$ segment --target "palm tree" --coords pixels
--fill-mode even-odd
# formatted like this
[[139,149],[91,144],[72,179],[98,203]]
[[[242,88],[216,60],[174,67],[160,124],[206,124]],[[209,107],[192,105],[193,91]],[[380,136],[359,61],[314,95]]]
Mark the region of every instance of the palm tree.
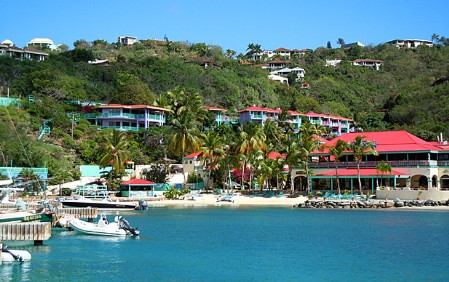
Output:
[[[282,153],[286,156],[283,160],[283,164],[288,166],[289,169],[288,178],[291,179],[291,172],[293,167],[297,167],[299,164],[299,155],[298,146],[296,141],[292,139],[288,139],[282,151]],[[294,183],[291,183],[291,192],[293,195],[294,191]]]
[[114,130],[111,131],[106,131],[102,136],[102,141],[100,144],[100,149],[102,156],[99,162],[101,167],[106,167],[112,165],[113,171],[115,175],[123,175],[125,172],[125,166],[126,162],[130,159],[129,144],[129,138],[125,132]]
[[336,43],[340,45],[340,48],[342,48],[342,45],[346,44],[345,43],[344,39],[340,38],[339,37]]
[[381,186],[383,186],[383,177],[384,173],[388,173],[391,174],[392,172],[392,167],[388,163],[383,160],[381,162],[377,164],[376,169],[376,171],[381,173]]
[[228,58],[232,58],[233,57],[237,54],[235,50],[229,49],[226,50],[226,55]]
[[354,159],[357,165],[358,176],[358,180],[360,192],[361,195],[363,195],[361,180],[360,173],[360,165],[366,156],[371,155],[378,155],[377,151],[375,149],[373,142],[367,141],[364,140],[365,136],[359,135],[357,136],[356,136],[353,142],[349,144],[349,148],[352,152],[354,156]]
[[338,164],[345,151],[349,148],[349,144],[345,141],[341,139],[339,139],[335,144],[334,146],[325,146],[329,151],[330,155],[334,158],[336,177],[336,179],[338,190],[338,194],[342,193],[341,192],[339,179],[338,174]]
[[300,132],[300,137],[298,143],[298,157],[299,155],[298,163],[303,166],[305,171],[306,177],[306,183],[307,187],[306,190],[308,194],[310,191],[310,172],[309,168],[310,158],[311,153],[319,149],[321,145],[320,140],[316,137],[322,135],[323,129],[319,125],[313,124],[309,122],[306,122],[301,125]]
[[225,156],[224,143],[223,138],[216,132],[211,130],[201,134],[202,144],[201,150],[204,161],[204,165],[206,165],[206,160],[209,160],[209,167],[210,171],[216,170],[221,159]]
[[440,37],[440,36],[435,33],[433,35],[432,33],[431,39],[434,43],[439,41]]
[[[265,150],[266,146],[265,142],[266,138],[262,125],[257,123],[248,123],[238,128],[238,140],[236,146],[237,151],[239,152],[244,156],[242,166],[245,167],[248,162],[252,169],[256,165],[257,159],[250,157],[252,152],[258,150],[262,151]],[[250,184],[252,178],[250,175]]]

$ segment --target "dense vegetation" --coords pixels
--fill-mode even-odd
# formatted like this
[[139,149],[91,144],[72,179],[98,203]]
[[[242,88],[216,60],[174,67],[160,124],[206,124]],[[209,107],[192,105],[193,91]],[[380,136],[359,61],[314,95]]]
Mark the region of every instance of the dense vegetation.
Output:
[[[84,119],[76,120],[72,130],[72,119],[67,117],[67,113],[88,112],[93,107],[82,107],[68,103],[73,100],[128,104],[152,104],[170,108],[169,126],[131,134],[127,147],[134,163],[141,164],[169,158],[180,160],[180,156],[202,146],[187,146],[179,153],[180,143],[170,143],[177,134],[178,141],[189,134],[199,138],[201,129],[211,126],[209,117],[197,109],[188,115],[180,105],[190,105],[194,101],[199,105],[211,105],[229,109],[228,114],[236,115],[238,110],[253,104],[260,106],[305,112],[311,111],[338,115],[353,118],[356,125],[367,131],[379,130],[404,129],[426,140],[435,140],[438,133],[449,136],[449,47],[441,44],[431,48],[399,49],[387,44],[363,47],[356,46],[349,49],[320,48],[292,58],[289,67],[302,67],[307,72],[303,82],[289,76],[289,87],[267,79],[267,71],[259,67],[242,64],[251,53],[254,43],[248,46],[249,54],[235,56],[235,51],[229,50],[224,51],[218,46],[212,46],[201,43],[191,44],[180,42],[144,40],[130,46],[122,46],[98,40],[91,43],[83,40],[76,41],[74,50],[51,51],[48,59],[43,62],[14,60],[0,55],[0,83],[2,97],[6,95],[8,87],[10,97],[22,97],[22,107],[0,107],[0,149],[2,165],[31,166],[47,166],[55,184],[77,178],[75,165],[99,163],[104,155],[100,154],[109,131],[99,131]],[[370,58],[384,61],[381,70],[352,66],[349,61],[360,58]],[[53,133],[40,142],[36,142],[39,127],[47,119]],[[86,62],[95,59],[109,59],[109,66],[90,65]],[[214,62],[215,66],[203,68],[198,59],[198,55]],[[337,67],[325,66],[326,59],[342,59]],[[215,130],[222,135],[232,129],[220,128]],[[311,88],[301,87],[305,80]],[[33,102],[27,99],[31,95]],[[187,135],[179,136],[183,131]]]

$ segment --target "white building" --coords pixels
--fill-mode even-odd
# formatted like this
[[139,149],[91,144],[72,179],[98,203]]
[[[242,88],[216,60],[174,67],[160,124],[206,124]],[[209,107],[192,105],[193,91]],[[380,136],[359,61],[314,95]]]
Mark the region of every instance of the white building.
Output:
[[391,44],[397,47],[398,48],[415,48],[419,46],[424,45],[429,47],[433,47],[434,46],[433,42],[428,40],[414,39],[396,39],[394,40],[388,41],[387,43]]
[[291,68],[284,68],[270,72],[271,75],[275,75],[282,76],[284,77],[289,75],[291,73],[298,75],[296,80],[300,80],[304,78],[305,74],[305,73],[304,69],[298,67],[290,69]]
[[371,67],[377,70],[379,70],[383,61],[379,60],[371,59],[357,59],[353,61],[352,60],[352,65],[359,66],[367,67]]
[[137,42],[137,37],[131,36],[121,36],[119,37],[118,38],[118,43],[119,43],[123,45],[131,45]]
[[58,47],[58,46],[54,44],[54,43],[51,39],[45,38],[34,38],[26,45],[29,47],[36,47],[44,49],[48,48],[48,49],[52,50],[56,50]]

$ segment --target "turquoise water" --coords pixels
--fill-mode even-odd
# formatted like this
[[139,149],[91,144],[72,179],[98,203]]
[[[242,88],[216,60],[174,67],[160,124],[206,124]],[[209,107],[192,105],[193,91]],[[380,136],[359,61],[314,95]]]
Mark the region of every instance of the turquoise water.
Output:
[[[379,210],[319,210],[284,208],[249,208],[227,207],[205,208],[154,208],[147,211],[120,212],[133,226],[137,226],[141,232],[140,238],[115,238],[81,235],[65,230],[53,230],[51,239],[45,242],[45,246],[34,246],[28,242],[16,247],[32,252],[31,262],[0,265],[1,281],[205,281],[448,281],[449,273],[449,212]],[[19,243],[7,242],[10,247]],[[110,212],[110,220],[116,213]]]

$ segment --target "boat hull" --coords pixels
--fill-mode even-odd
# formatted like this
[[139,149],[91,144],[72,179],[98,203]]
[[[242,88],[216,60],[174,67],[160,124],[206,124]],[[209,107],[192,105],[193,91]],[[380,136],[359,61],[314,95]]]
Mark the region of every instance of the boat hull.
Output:
[[12,212],[10,213],[0,214],[0,223],[13,222],[29,222],[33,221],[46,222],[52,222],[52,214],[48,213],[41,213],[35,214],[27,212]]
[[[30,261],[31,259],[31,255],[28,251],[20,250],[7,250],[12,253],[4,252],[2,252],[2,256],[1,258],[2,262],[6,262],[25,261]],[[18,256],[21,259],[17,259]],[[13,253],[14,255],[14,256],[12,255]],[[16,258],[14,257],[15,255],[16,257]]]
[[61,202],[64,207],[90,207],[102,209],[135,209],[137,205],[130,203],[115,202],[93,201],[71,200],[66,200]]
[[113,222],[105,226],[101,226],[101,227],[94,223],[86,222],[78,219],[70,220],[69,224],[72,229],[80,233],[92,235],[106,236],[125,237],[128,233],[124,230],[119,228],[117,223]]

